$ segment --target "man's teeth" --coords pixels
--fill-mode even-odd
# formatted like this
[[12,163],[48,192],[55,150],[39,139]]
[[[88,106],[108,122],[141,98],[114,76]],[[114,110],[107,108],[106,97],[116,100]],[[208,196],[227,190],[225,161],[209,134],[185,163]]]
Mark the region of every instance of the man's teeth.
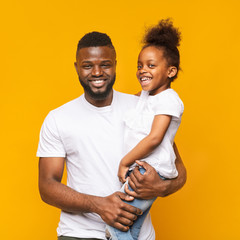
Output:
[[94,83],[101,83],[105,80],[93,80]]

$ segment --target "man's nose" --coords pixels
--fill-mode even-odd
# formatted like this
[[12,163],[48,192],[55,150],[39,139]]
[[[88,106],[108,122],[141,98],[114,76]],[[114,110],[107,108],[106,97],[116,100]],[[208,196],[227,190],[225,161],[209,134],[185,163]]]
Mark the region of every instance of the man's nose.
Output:
[[98,77],[102,75],[102,73],[103,75],[102,70],[100,66],[94,66],[92,72],[92,76],[97,76]]

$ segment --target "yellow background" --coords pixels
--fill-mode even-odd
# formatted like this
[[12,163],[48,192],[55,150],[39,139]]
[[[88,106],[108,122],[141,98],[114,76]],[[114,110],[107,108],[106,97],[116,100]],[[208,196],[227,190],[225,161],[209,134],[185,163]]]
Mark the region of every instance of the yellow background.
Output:
[[239,78],[240,34],[239,30],[240,20],[240,1],[203,0],[199,1],[182,0],[122,1],[73,1],[53,0],[31,1],[1,0],[0,13],[1,45],[0,43],[1,105],[0,143],[1,149],[1,168],[0,181],[1,185],[0,226],[0,239],[20,239],[49,240],[56,239],[56,229],[60,211],[47,205],[40,200],[37,183],[38,160],[35,156],[38,142],[38,134],[44,118],[49,111],[77,97],[83,92],[78,82],[73,63],[75,59],[75,52],[78,40],[87,32],[95,30],[109,33],[116,48],[118,60],[116,90],[135,94],[140,88],[135,76],[137,55],[141,47],[140,41],[146,27],[155,24],[162,18],[172,17],[175,25],[180,28],[183,38],[180,49],[182,71],[173,86],[184,101],[185,109],[182,124],[175,139],[188,171],[188,181],[184,188],[176,194],[163,199],[158,199],[151,212],[158,239],[173,240],[177,239],[188,240],[235,240],[240,239],[240,216],[239,171],[240,167],[239,150]]

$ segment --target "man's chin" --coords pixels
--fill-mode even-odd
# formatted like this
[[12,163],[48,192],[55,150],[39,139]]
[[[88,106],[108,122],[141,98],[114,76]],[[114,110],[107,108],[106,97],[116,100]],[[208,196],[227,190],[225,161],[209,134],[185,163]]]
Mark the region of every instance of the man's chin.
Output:
[[90,92],[91,90],[91,95],[101,95],[106,93],[107,91],[108,90],[104,87],[105,88],[91,88],[91,89]]
[[107,89],[105,90],[89,91],[87,91],[88,95],[94,100],[104,100],[108,97],[112,90],[113,89]]
[[91,86],[86,84],[79,78],[81,84],[84,89],[84,91],[91,99],[96,100],[105,100],[109,95],[112,91],[112,87],[113,87],[115,80],[115,76],[112,82],[111,80],[111,83],[100,88],[94,88]]

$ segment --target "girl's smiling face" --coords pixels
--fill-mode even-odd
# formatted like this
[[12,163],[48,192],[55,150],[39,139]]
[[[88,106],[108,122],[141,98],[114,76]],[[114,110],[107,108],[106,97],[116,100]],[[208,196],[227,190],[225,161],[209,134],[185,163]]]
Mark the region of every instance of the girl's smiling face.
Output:
[[177,71],[176,67],[172,66],[168,66],[167,60],[164,56],[164,50],[160,48],[157,48],[153,46],[148,46],[150,47],[143,48],[139,55],[138,60],[138,64],[137,77],[141,85],[143,90],[148,91],[150,95],[154,95],[170,87],[171,80],[170,78],[174,76],[177,72]]

